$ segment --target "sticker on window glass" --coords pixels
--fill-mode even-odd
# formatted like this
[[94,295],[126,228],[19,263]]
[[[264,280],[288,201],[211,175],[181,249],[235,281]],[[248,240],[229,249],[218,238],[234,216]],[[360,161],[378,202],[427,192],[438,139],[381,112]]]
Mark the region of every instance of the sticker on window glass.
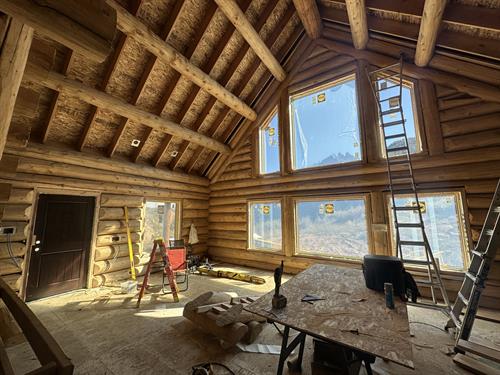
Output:
[[270,212],[270,206],[264,205],[262,207],[262,212],[264,215],[268,215]]
[[317,95],[317,99],[318,103],[322,103],[322,102],[326,101],[326,95],[325,93],[321,93]]
[[164,205],[159,205],[158,204],[157,209],[158,214],[164,214]]
[[269,136],[274,136],[275,134],[275,129],[273,127],[269,127],[265,130],[267,130]]
[[334,207],[333,203],[329,203],[325,204],[325,213],[328,214],[333,214],[334,212]]
[[322,215],[324,214],[324,205],[322,202],[319,207],[319,214]]
[[393,98],[390,98],[389,101],[389,105],[391,108],[398,107],[399,105],[399,98],[397,97]]
[[[420,206],[420,211],[422,214],[426,213],[426,203],[425,201],[421,201],[419,202]],[[417,207],[417,203],[415,201],[411,201],[407,206],[412,207]]]

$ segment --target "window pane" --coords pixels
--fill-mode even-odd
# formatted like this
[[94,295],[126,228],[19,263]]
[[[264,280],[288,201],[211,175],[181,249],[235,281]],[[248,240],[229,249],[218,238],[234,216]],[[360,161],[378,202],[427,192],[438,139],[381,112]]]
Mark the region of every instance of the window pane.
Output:
[[281,204],[278,202],[263,202],[261,203],[251,203],[249,208],[251,221],[250,226],[250,241],[249,248],[254,249],[280,250],[282,246],[281,219]]
[[260,153],[260,174],[266,174],[280,171],[279,139],[278,116],[277,111],[262,128],[261,126],[259,133]]
[[[459,194],[451,193],[446,194],[419,194],[419,200],[422,208],[421,210],[427,237],[428,237],[434,256],[443,268],[460,269],[464,269],[464,261],[463,257],[465,244],[464,235],[462,231],[463,215],[459,206]],[[426,260],[424,247],[415,246],[403,246],[403,256],[412,259]],[[423,240],[422,233],[419,228],[401,228],[400,231],[401,240],[419,241]],[[418,212],[408,211],[398,211],[397,215],[399,223],[413,223],[418,222]],[[408,206],[411,205],[417,205],[412,197],[396,199],[396,205]],[[395,244],[395,236],[393,219],[391,225],[394,241]]]
[[361,257],[368,253],[368,240],[365,205],[364,199],[336,199],[334,200],[310,201],[297,201],[296,206],[298,249],[298,253],[315,254],[329,256]]
[[[414,86],[410,83],[404,83],[402,91],[402,105],[405,122],[405,126],[410,152],[415,153],[422,151],[420,139],[418,138],[417,131],[416,116],[414,113]],[[385,111],[390,109],[399,107],[399,103],[398,99],[386,100],[399,95],[399,87],[394,87],[386,90],[380,91],[380,99],[385,101],[381,101],[381,110]],[[387,127],[385,131],[387,136],[399,134],[403,133],[403,125],[397,125],[395,126]],[[405,145],[403,138],[395,138],[388,141],[388,148],[400,147]],[[396,121],[401,119],[399,112],[384,116],[384,123]],[[387,87],[397,84],[397,82],[389,80],[381,80],[380,85],[387,85]],[[391,156],[403,155],[406,151],[401,151],[391,152]],[[385,148],[383,152],[385,158]]]
[[344,163],[361,160],[360,136],[357,105],[356,84],[354,77],[313,91],[305,95],[292,96],[290,100],[290,116],[292,123],[292,131],[293,167],[297,169]]
[[161,202],[147,201],[145,207],[144,243],[146,249],[150,246],[152,246],[154,240],[161,237],[166,241],[176,239],[177,217],[177,202]]

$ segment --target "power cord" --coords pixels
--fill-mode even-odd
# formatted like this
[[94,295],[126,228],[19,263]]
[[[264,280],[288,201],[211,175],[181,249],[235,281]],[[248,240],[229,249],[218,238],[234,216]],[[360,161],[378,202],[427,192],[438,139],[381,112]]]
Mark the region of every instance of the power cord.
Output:
[[204,363],[196,365],[192,367],[192,375],[213,375],[212,366],[217,366],[221,367],[231,374],[231,375],[235,375],[235,374],[230,368],[225,365],[221,363],[215,362],[207,362],[209,363]]
[[14,256],[14,251],[13,253],[12,246],[11,235],[10,233],[6,235],[7,237],[7,250],[10,258],[16,266],[20,269],[22,269],[20,264],[17,259],[21,257],[18,257]]

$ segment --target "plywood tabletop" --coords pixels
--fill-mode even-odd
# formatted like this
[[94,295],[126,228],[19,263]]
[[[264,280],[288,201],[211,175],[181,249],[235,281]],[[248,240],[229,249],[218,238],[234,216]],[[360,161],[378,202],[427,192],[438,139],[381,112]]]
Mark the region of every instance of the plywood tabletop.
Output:
[[[394,362],[410,368],[414,368],[409,325],[406,304],[395,296],[395,309],[391,310],[386,307],[384,294],[373,291],[366,288],[362,271],[328,265],[316,264],[283,284],[280,293],[287,297],[287,306],[283,309],[273,309],[271,303],[274,291],[265,295],[246,307],[246,310],[324,340],[338,343]],[[326,299],[312,304],[300,301],[307,294]]]

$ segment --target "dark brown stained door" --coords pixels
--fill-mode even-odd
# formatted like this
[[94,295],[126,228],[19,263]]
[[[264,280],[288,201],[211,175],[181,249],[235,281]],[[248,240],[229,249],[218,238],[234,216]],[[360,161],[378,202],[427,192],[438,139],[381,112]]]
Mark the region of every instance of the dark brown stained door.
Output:
[[35,227],[36,242],[32,244],[26,297],[27,301],[58,294],[85,287],[86,283],[91,240],[91,236],[95,201],[95,197],[88,197],[61,195],[53,195],[41,194],[39,196]]

